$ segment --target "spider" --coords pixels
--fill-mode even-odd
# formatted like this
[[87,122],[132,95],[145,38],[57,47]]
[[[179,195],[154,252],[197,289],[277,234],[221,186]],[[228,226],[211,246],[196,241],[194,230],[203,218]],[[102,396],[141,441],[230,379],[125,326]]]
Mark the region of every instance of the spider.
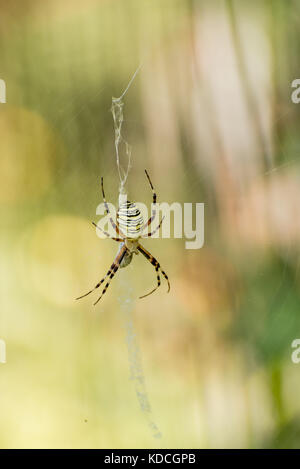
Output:
[[[167,274],[161,268],[160,264],[139,242],[139,238],[149,238],[161,227],[163,217],[158,226],[153,231],[143,235],[143,232],[146,227],[149,227],[155,217],[156,213],[155,208],[146,224],[144,222],[143,217],[139,209],[136,204],[129,201],[122,203],[117,210],[116,224],[111,216],[105,196],[103,182],[103,177],[101,177],[101,186],[103,199],[106,213],[109,217],[110,223],[119,237],[112,237],[95,223],[92,223],[95,227],[103,232],[106,237],[114,240],[120,243],[119,251],[106,275],[100,280],[94,288],[85,294],[75,299],[77,300],[83,298],[99,288],[102,283],[108,278],[108,280],[104,287],[101,295],[94,304],[95,305],[100,301],[102,297],[106,292],[112,279],[118,270],[127,266],[131,263],[134,254],[142,253],[145,257],[155,268],[157,276],[157,286],[148,293],[140,297],[141,298],[148,296],[158,289],[161,284],[160,271],[168,283],[168,293],[170,290],[170,284]],[[157,197],[147,170],[145,172],[151,188],[153,196],[153,205],[155,205]],[[122,229],[126,232],[127,235],[123,234]]]

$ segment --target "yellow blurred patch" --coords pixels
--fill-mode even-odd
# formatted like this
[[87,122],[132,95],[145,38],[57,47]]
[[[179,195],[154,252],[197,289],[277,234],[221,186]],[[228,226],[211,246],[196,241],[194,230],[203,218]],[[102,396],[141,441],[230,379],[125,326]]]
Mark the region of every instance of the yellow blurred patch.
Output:
[[38,197],[46,191],[52,182],[55,162],[60,161],[64,154],[63,147],[60,140],[51,129],[43,118],[34,112],[21,108],[8,107],[6,105],[1,107],[0,112],[0,126],[1,130],[0,149],[0,203],[12,203],[27,199]]
[[113,241],[98,238],[92,225],[86,220],[72,216],[57,216],[48,216],[34,227],[30,239],[27,254],[29,256],[27,268],[29,271],[32,283],[35,289],[51,302],[62,306],[75,305],[75,298],[89,290],[102,278],[112,263],[114,254],[118,247]]

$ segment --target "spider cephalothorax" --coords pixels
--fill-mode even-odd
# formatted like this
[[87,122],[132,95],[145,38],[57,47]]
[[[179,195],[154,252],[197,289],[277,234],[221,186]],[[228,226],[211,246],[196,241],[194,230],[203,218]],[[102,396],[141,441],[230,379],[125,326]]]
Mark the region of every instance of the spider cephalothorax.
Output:
[[[118,237],[112,237],[93,222],[93,225],[104,233],[106,237],[121,243],[120,244],[119,250],[113,263],[103,279],[90,291],[76,299],[83,298],[91,293],[96,289],[108,278],[101,295],[95,303],[96,305],[105,293],[112,279],[119,268],[123,268],[130,264],[134,254],[142,253],[146,258],[155,268],[157,276],[157,286],[151,291],[139,298],[143,298],[154,292],[161,285],[160,276],[160,272],[165,278],[168,284],[168,292],[170,289],[170,285],[167,274],[161,268],[159,263],[139,242],[139,238],[145,238],[150,237],[160,228],[162,221],[159,224],[153,231],[143,234],[144,229],[150,226],[155,217],[156,213],[154,209],[147,223],[144,223],[143,217],[137,205],[129,201],[122,203],[119,207],[117,212],[116,223],[111,216],[108,205],[105,198],[103,183],[103,178],[101,178],[102,193],[106,212],[113,227]],[[146,170],[145,170],[153,195],[153,206],[155,207],[156,201],[156,194],[149,176]]]

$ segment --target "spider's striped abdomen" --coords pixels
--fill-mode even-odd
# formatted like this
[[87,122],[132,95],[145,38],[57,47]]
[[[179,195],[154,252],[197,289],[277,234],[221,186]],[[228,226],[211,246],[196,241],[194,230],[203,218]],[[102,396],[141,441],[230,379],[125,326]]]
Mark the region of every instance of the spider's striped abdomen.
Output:
[[141,235],[141,230],[144,224],[143,217],[139,209],[136,204],[128,201],[120,205],[117,214],[117,222],[121,230],[127,238],[136,238]]

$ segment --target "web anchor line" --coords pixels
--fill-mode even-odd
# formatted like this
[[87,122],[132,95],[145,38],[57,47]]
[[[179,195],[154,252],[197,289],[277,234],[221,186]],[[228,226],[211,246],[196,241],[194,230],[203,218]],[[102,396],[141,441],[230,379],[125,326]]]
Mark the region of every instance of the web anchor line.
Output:
[[[132,165],[131,164],[132,148],[130,144],[123,138],[122,133],[122,126],[124,121],[123,108],[124,104],[123,99],[128,91],[135,78],[141,67],[141,65],[139,65],[129,82],[127,86],[119,98],[112,97],[112,103],[111,110],[113,117],[115,137],[115,146],[117,167],[118,171],[120,184],[119,189],[119,194],[124,196],[125,192],[125,185]],[[125,154],[127,158],[127,169],[125,170],[122,165],[120,161],[120,153],[119,149],[121,144],[123,144],[125,148]]]

